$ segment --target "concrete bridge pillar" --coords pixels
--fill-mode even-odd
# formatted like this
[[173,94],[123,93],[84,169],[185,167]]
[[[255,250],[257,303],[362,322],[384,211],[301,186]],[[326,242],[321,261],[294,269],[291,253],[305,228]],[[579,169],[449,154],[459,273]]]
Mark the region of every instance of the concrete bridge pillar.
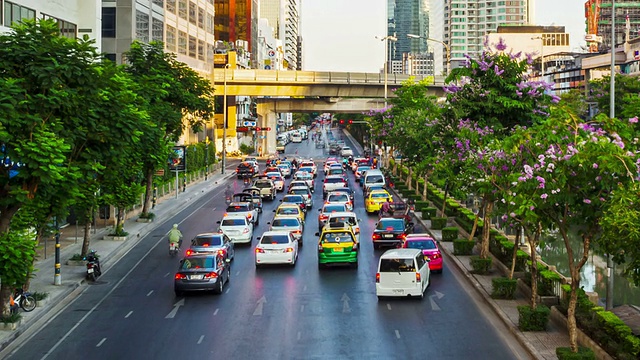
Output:
[[263,155],[276,154],[277,121],[277,118],[274,106],[274,103],[261,103],[257,105],[257,112],[258,120],[257,125],[264,128],[269,127],[272,131],[260,132],[258,136],[264,136],[267,138],[258,138],[258,149],[262,148]]

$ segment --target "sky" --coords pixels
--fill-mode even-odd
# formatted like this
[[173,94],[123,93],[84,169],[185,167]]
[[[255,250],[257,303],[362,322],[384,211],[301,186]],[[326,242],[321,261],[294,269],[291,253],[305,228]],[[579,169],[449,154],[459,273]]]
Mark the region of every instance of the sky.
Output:
[[[360,72],[379,72],[384,61],[384,44],[374,37],[386,37],[386,0],[302,0],[303,69],[313,71]],[[580,46],[584,44],[583,38],[585,29],[584,6],[585,0],[534,0],[534,17],[535,25],[548,25],[565,26],[566,32],[570,33],[570,42],[573,51],[580,51]]]

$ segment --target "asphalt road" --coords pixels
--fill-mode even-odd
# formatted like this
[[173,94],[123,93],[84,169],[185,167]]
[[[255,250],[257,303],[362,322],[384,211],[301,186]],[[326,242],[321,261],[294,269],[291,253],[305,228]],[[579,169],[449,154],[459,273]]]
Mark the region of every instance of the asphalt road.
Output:
[[[378,258],[384,250],[374,251],[369,239],[376,219],[365,214],[361,192],[356,192],[356,214],[362,219],[360,268],[332,268],[318,271],[314,234],[317,230],[317,210],[322,202],[321,173],[317,178],[314,205],[308,217],[304,234],[305,243],[295,267],[268,267],[255,270],[253,251],[255,244],[236,247],[236,257],[232,264],[232,278],[222,295],[198,294],[176,298],[173,289],[173,278],[179,260],[169,257],[165,235],[172,223],[179,223],[186,240],[202,232],[214,231],[224,211],[224,186],[204,196],[190,207],[151,233],[102,276],[97,284],[87,286],[81,294],[14,353],[9,359],[347,359],[527,359],[527,355],[456,271],[445,264],[444,273],[432,275],[432,283],[423,300],[377,300],[375,293],[375,275]],[[322,160],[323,150],[304,143],[287,145],[287,152]],[[255,236],[266,230],[278,201],[267,202]],[[242,182],[233,179],[228,182],[242,188]],[[350,174],[352,186],[359,190]]]

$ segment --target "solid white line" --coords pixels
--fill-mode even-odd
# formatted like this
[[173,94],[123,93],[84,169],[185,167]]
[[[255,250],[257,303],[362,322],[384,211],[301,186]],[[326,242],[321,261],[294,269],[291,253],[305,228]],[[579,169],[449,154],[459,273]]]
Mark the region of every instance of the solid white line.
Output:
[[134,311],[130,311],[125,317],[126,318],[128,318],[133,312]]
[[146,296],[148,297],[149,296],[155,291],[153,290],[151,290]]
[[225,292],[225,293],[229,293],[230,289],[229,287]]
[[204,338],[204,335],[201,335],[197,343],[197,344],[201,344]]
[[395,330],[395,332],[397,339],[400,339],[400,334],[398,330]]
[[219,310],[219,308],[215,310],[213,314],[214,316],[217,315],[217,314]]
[[391,307],[390,303],[387,303],[387,306],[388,310],[391,310]]
[[301,338],[301,334],[300,330],[297,334],[297,340],[300,340]]
[[103,338],[96,346],[96,347],[100,347],[106,340],[108,338]]
[[[41,359],[44,360],[54,352],[75,330],[104,302],[139,265],[143,261],[148,257],[148,256],[159,244],[164,242],[163,238],[160,238],[130,269],[114,286],[105,296],[101,299],[59,340]],[[209,202],[206,202],[200,206],[192,212],[184,219],[177,224],[180,224],[183,222],[196,212],[206,205]]]

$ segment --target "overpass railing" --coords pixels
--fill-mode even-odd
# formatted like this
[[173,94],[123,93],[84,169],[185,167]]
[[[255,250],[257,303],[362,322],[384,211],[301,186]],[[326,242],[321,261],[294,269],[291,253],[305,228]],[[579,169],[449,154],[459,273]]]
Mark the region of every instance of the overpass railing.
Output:
[[[254,69],[226,69],[226,81],[236,83],[287,83],[310,84],[361,84],[383,85],[385,81],[384,73],[335,72],[300,71],[263,70]],[[443,85],[444,79],[442,76],[430,77],[419,75],[395,74],[387,74],[387,85],[400,85],[404,82],[412,78],[417,82],[425,78],[432,78],[435,85]],[[215,69],[213,73],[214,81],[219,84],[225,80],[225,71],[222,69]]]

